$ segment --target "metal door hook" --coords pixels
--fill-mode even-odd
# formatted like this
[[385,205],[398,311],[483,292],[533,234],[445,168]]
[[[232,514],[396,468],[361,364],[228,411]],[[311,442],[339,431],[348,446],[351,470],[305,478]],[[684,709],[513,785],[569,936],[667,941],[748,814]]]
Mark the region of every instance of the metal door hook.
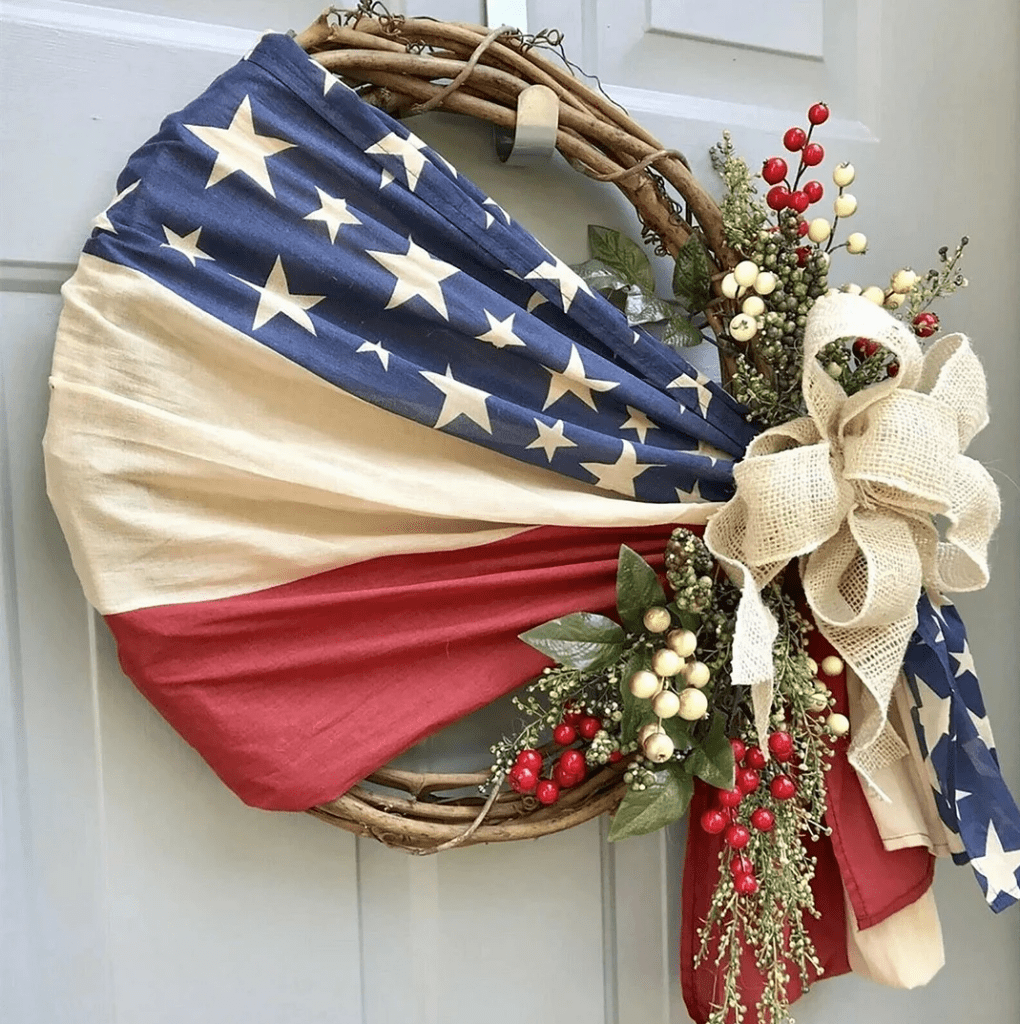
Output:
[[501,161],[510,165],[528,166],[548,161],[556,147],[558,126],[559,98],[551,88],[540,84],[534,84],[523,89],[518,96],[516,125],[513,131],[495,125],[493,131],[496,151]]

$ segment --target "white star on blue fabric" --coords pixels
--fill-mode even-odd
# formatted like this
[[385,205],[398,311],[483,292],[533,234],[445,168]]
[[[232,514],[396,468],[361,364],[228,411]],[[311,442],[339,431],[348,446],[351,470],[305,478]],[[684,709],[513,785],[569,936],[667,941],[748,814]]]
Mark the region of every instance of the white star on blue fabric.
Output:
[[[398,157],[403,162],[408,189],[414,192],[426,161],[422,151],[426,145],[423,141],[411,133],[406,139],[394,132],[391,132],[365,150],[365,154],[381,154]],[[384,170],[382,176],[380,188],[384,187],[394,180],[392,174]]]
[[200,227],[185,235],[178,235],[165,225],[161,226],[167,240],[159,248],[168,248],[186,257],[194,268],[198,259],[213,261],[213,258],[201,250],[198,244],[202,228]]
[[104,210],[97,215],[92,222],[91,226],[95,229],[102,229],[117,235],[116,229],[108,215],[110,210],[138,187],[142,180],[139,179],[127,186],[121,192],[117,193]]
[[648,469],[654,468],[659,464],[638,464],[635,448],[632,443],[626,440],[621,440],[623,448],[620,456],[615,463],[608,464],[592,463],[579,463],[583,468],[597,478],[596,486],[634,497],[635,493],[634,480]]
[[339,228],[343,225],[358,225],[362,223],[354,214],[349,211],[347,201],[341,198],[333,197],[317,186],[315,187],[320,203],[320,207],[306,215],[303,219],[307,221],[320,221],[326,225],[331,242],[335,243]]
[[[703,418],[708,418],[708,409],[713,397],[712,393],[698,380],[693,379],[687,374],[683,374],[676,377],[667,385],[667,389],[685,388],[695,390],[700,411]],[[686,409],[686,405],[680,401],[681,408]],[[704,378],[699,372],[698,377]]]
[[927,686],[924,698],[918,709],[919,719],[924,732],[929,760],[934,747],[941,736],[948,734],[949,730],[952,702],[952,695],[941,696]]
[[462,415],[469,419],[491,435],[492,431],[487,408],[485,402],[492,394],[455,379],[448,364],[445,375],[427,371],[419,371],[429,382],[443,392],[445,398],[434,428],[440,429]]
[[216,152],[216,157],[205,187],[209,188],[236,172],[243,173],[275,198],[275,192],[270,179],[267,163],[268,158],[291,148],[295,148],[294,144],[275,137],[260,135],[255,131],[250,97],[246,95],[237,108],[227,128],[187,124],[183,125],[205,144]]
[[629,418],[624,422],[620,428],[622,430],[631,429],[635,430],[641,443],[645,443],[648,430],[653,429],[659,430],[658,424],[653,423],[642,411],[628,405],[626,408]]
[[380,343],[365,341],[356,350],[356,354],[365,353],[374,353],[378,358],[384,370],[388,372],[390,352]]
[[[510,224],[510,217],[503,208],[490,197],[486,197],[482,204],[486,206],[490,206],[500,214],[508,225]],[[487,211],[485,211],[486,222],[485,226],[487,230],[494,221],[493,215]]]
[[987,748],[991,751],[995,750],[995,743],[989,719],[986,715],[982,717],[968,707],[967,712],[979,736]]
[[969,648],[969,644],[965,639],[963,651],[959,652],[949,651],[950,656],[956,661],[958,667],[954,677],[958,678],[965,673],[969,673],[977,677],[976,668]]
[[592,409],[597,411],[592,391],[605,392],[618,387],[620,382],[587,378],[581,357],[575,344],[571,344],[571,353],[566,367],[561,371],[542,366],[550,374],[549,391],[542,407],[543,411],[567,394],[573,394]]
[[514,333],[513,329],[515,314],[511,313],[506,319],[500,320],[487,310],[483,310],[489,325],[489,330],[482,334],[475,336],[477,340],[489,343],[498,349],[509,347],[525,347],[525,342]]
[[984,856],[971,858],[971,864],[975,871],[984,878],[987,884],[986,900],[991,905],[1002,892],[1015,899],[1020,900],[1020,885],[1015,874],[1020,867],[1020,849],[1011,851],[1004,850],[993,821],[989,821]]
[[404,254],[367,250],[367,254],[379,263],[397,279],[385,309],[394,308],[415,297],[420,297],[448,321],[449,316],[440,283],[460,270],[456,267],[435,257],[408,237],[408,251]]
[[539,433],[537,438],[526,446],[527,449],[541,449],[545,452],[548,462],[551,462],[556,452],[560,448],[577,447],[576,443],[566,438],[564,431],[564,425],[562,420],[557,420],[551,428],[536,417],[534,421]]
[[323,89],[323,95],[326,96],[335,85],[339,85],[343,88],[352,91],[342,81],[322,64],[313,57],[309,57],[309,62],[320,71],[324,74]]
[[700,481],[695,480],[691,491],[686,491],[678,487],[675,488],[678,502],[686,503],[692,500],[700,502],[705,500],[700,491]]
[[574,270],[557,257],[553,257],[554,262],[544,261],[525,275],[525,280],[547,280],[557,283],[560,291],[561,302],[564,312],[568,311],[579,290],[592,294],[588,286]]
[[260,297],[255,313],[251,330],[258,330],[276,316],[281,314],[315,336],[316,331],[307,310],[324,300],[325,296],[291,294],[281,259],[278,255],[264,286],[257,285],[235,276],[237,280],[258,292]]

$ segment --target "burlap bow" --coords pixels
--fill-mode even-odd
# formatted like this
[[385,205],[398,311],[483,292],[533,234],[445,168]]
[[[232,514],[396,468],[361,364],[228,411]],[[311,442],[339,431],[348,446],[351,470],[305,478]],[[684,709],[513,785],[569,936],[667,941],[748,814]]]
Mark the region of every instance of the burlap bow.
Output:
[[[758,591],[798,555],[803,587],[819,628],[863,681],[867,707],[850,745],[850,761],[867,781],[906,750],[887,722],[887,708],[916,620],[916,604],[923,587],[936,592],[977,590],[988,584],[987,544],[1000,516],[998,493],[988,473],[978,462],[961,454],[988,419],[984,371],[964,335],[944,336],[924,355],[910,330],[879,307],[857,296],[839,293],[819,298],[809,315],[804,342],[803,392],[809,415],[763,432],[751,444],[735,472],[737,495],[709,521],[705,536],[709,548],[742,584],[732,666],[733,683],[750,685],[758,734],[766,734],[773,697],[772,645],[778,630]],[[832,340],[869,337],[895,354],[900,373],[849,397],[818,362],[815,355]]]

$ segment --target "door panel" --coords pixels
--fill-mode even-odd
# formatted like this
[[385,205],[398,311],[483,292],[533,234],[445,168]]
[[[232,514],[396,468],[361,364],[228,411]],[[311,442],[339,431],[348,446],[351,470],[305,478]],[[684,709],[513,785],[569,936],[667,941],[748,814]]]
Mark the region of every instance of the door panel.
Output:
[[[317,12],[270,0],[120,0],[117,10],[53,0],[15,0],[2,6],[4,183],[0,243],[3,456],[0,485],[4,660],[0,661],[0,866],[6,947],[0,959],[0,1000],[19,1024],[354,1022],[365,1024],[498,1024],[565,1013],[608,1024],[686,1021],[676,971],[682,828],[610,846],[600,822],[534,843],[477,848],[417,859],[297,815],[260,812],[240,804],[120,674],[109,633],[83,600],[44,491],[40,447],[59,288],[129,153],[250,46],[262,28],[302,28]],[[900,5],[871,0],[777,0],[773,4],[545,0],[530,4],[531,30],[550,24],[566,30],[568,51],[665,144],[685,149],[699,177],[711,182],[707,151],[726,124],[751,165],[776,150],[778,135],[817,97],[834,104],[824,145],[859,168],[861,210],[853,226],[873,237],[866,273],[846,258],[833,276],[869,285],[905,261],[918,265],[968,230],[971,289],[946,306],[949,328],[967,324],[989,371],[996,419],[976,445],[996,473],[1018,478],[1018,356],[998,313],[1013,284],[1010,258],[1018,222],[1017,149],[1002,137],[1017,117],[1017,9],[1009,0],[991,0],[978,11],[940,0],[928,25]],[[827,983],[805,998],[798,1019],[811,1021],[934,1019],[978,1005],[987,1024],[1015,1021],[1020,1002],[1016,916],[990,917],[968,872],[945,865],[938,886],[949,964],[926,991],[896,994],[850,977]],[[413,127],[569,262],[584,258],[589,221],[637,232],[632,213],[615,192],[573,173],[557,158],[547,169],[506,168],[495,162],[488,128],[447,115],[428,115]],[[1007,776],[1020,777],[1012,645],[1018,611],[1017,492],[1006,485],[993,586],[964,603]],[[475,767],[507,715],[505,706],[480,712],[406,754],[407,764]],[[476,1],[413,2],[408,10],[467,22],[480,19]],[[714,353],[706,345],[695,361],[711,369]]]

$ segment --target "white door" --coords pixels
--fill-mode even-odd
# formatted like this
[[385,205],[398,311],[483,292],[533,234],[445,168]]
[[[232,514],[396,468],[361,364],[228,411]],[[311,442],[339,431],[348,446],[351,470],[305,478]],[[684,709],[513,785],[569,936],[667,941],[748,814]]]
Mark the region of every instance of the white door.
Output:
[[[245,50],[263,27],[302,29],[319,6],[259,0],[116,0],[117,10],[55,0],[5,0],[2,10],[3,131],[0,446],[0,864],[0,1019],[11,1024],[313,1024],[498,1024],[567,1019],[618,1024],[686,1022],[676,976],[681,831],[608,846],[599,822],[534,843],[410,858],[299,815],[256,812],[237,801],[120,675],[110,635],[82,598],[44,490],[40,444],[46,409],[46,380],[62,282],[129,153]],[[1002,484],[1006,515],[995,550],[995,581],[986,593],[963,602],[1007,776],[1020,792],[1020,733],[1016,711],[1017,536],[1018,386],[1015,237],[1020,227],[1016,129],[1019,13],[1015,0],[905,4],[884,0],[645,0],[553,0],[530,4],[531,29],[551,24],[566,30],[568,52],[665,143],[685,150],[701,180],[711,180],[706,151],[727,124],[752,166],[778,148],[778,137],[817,98],[834,107],[822,139],[830,154],[858,165],[859,228],[872,240],[866,263],[844,263],[847,279],[879,284],[903,261],[925,269],[939,248],[968,231],[970,289],[946,306],[946,326],[969,331],[989,372],[994,421],[975,446]],[[937,887],[950,963],[926,990],[903,995],[849,977],[822,984],[799,1004],[801,1022],[946,1020],[971,1014],[986,1024],[1015,1022],[1020,1011],[1017,913],[992,918],[969,871],[942,864]],[[530,171],[497,166],[486,128],[437,114],[414,127],[569,262],[583,259],[588,221],[637,230],[615,193],[558,166]],[[483,714],[422,745],[413,758],[435,765],[477,760],[490,740]],[[476,0],[437,0],[412,12],[478,22]]]

